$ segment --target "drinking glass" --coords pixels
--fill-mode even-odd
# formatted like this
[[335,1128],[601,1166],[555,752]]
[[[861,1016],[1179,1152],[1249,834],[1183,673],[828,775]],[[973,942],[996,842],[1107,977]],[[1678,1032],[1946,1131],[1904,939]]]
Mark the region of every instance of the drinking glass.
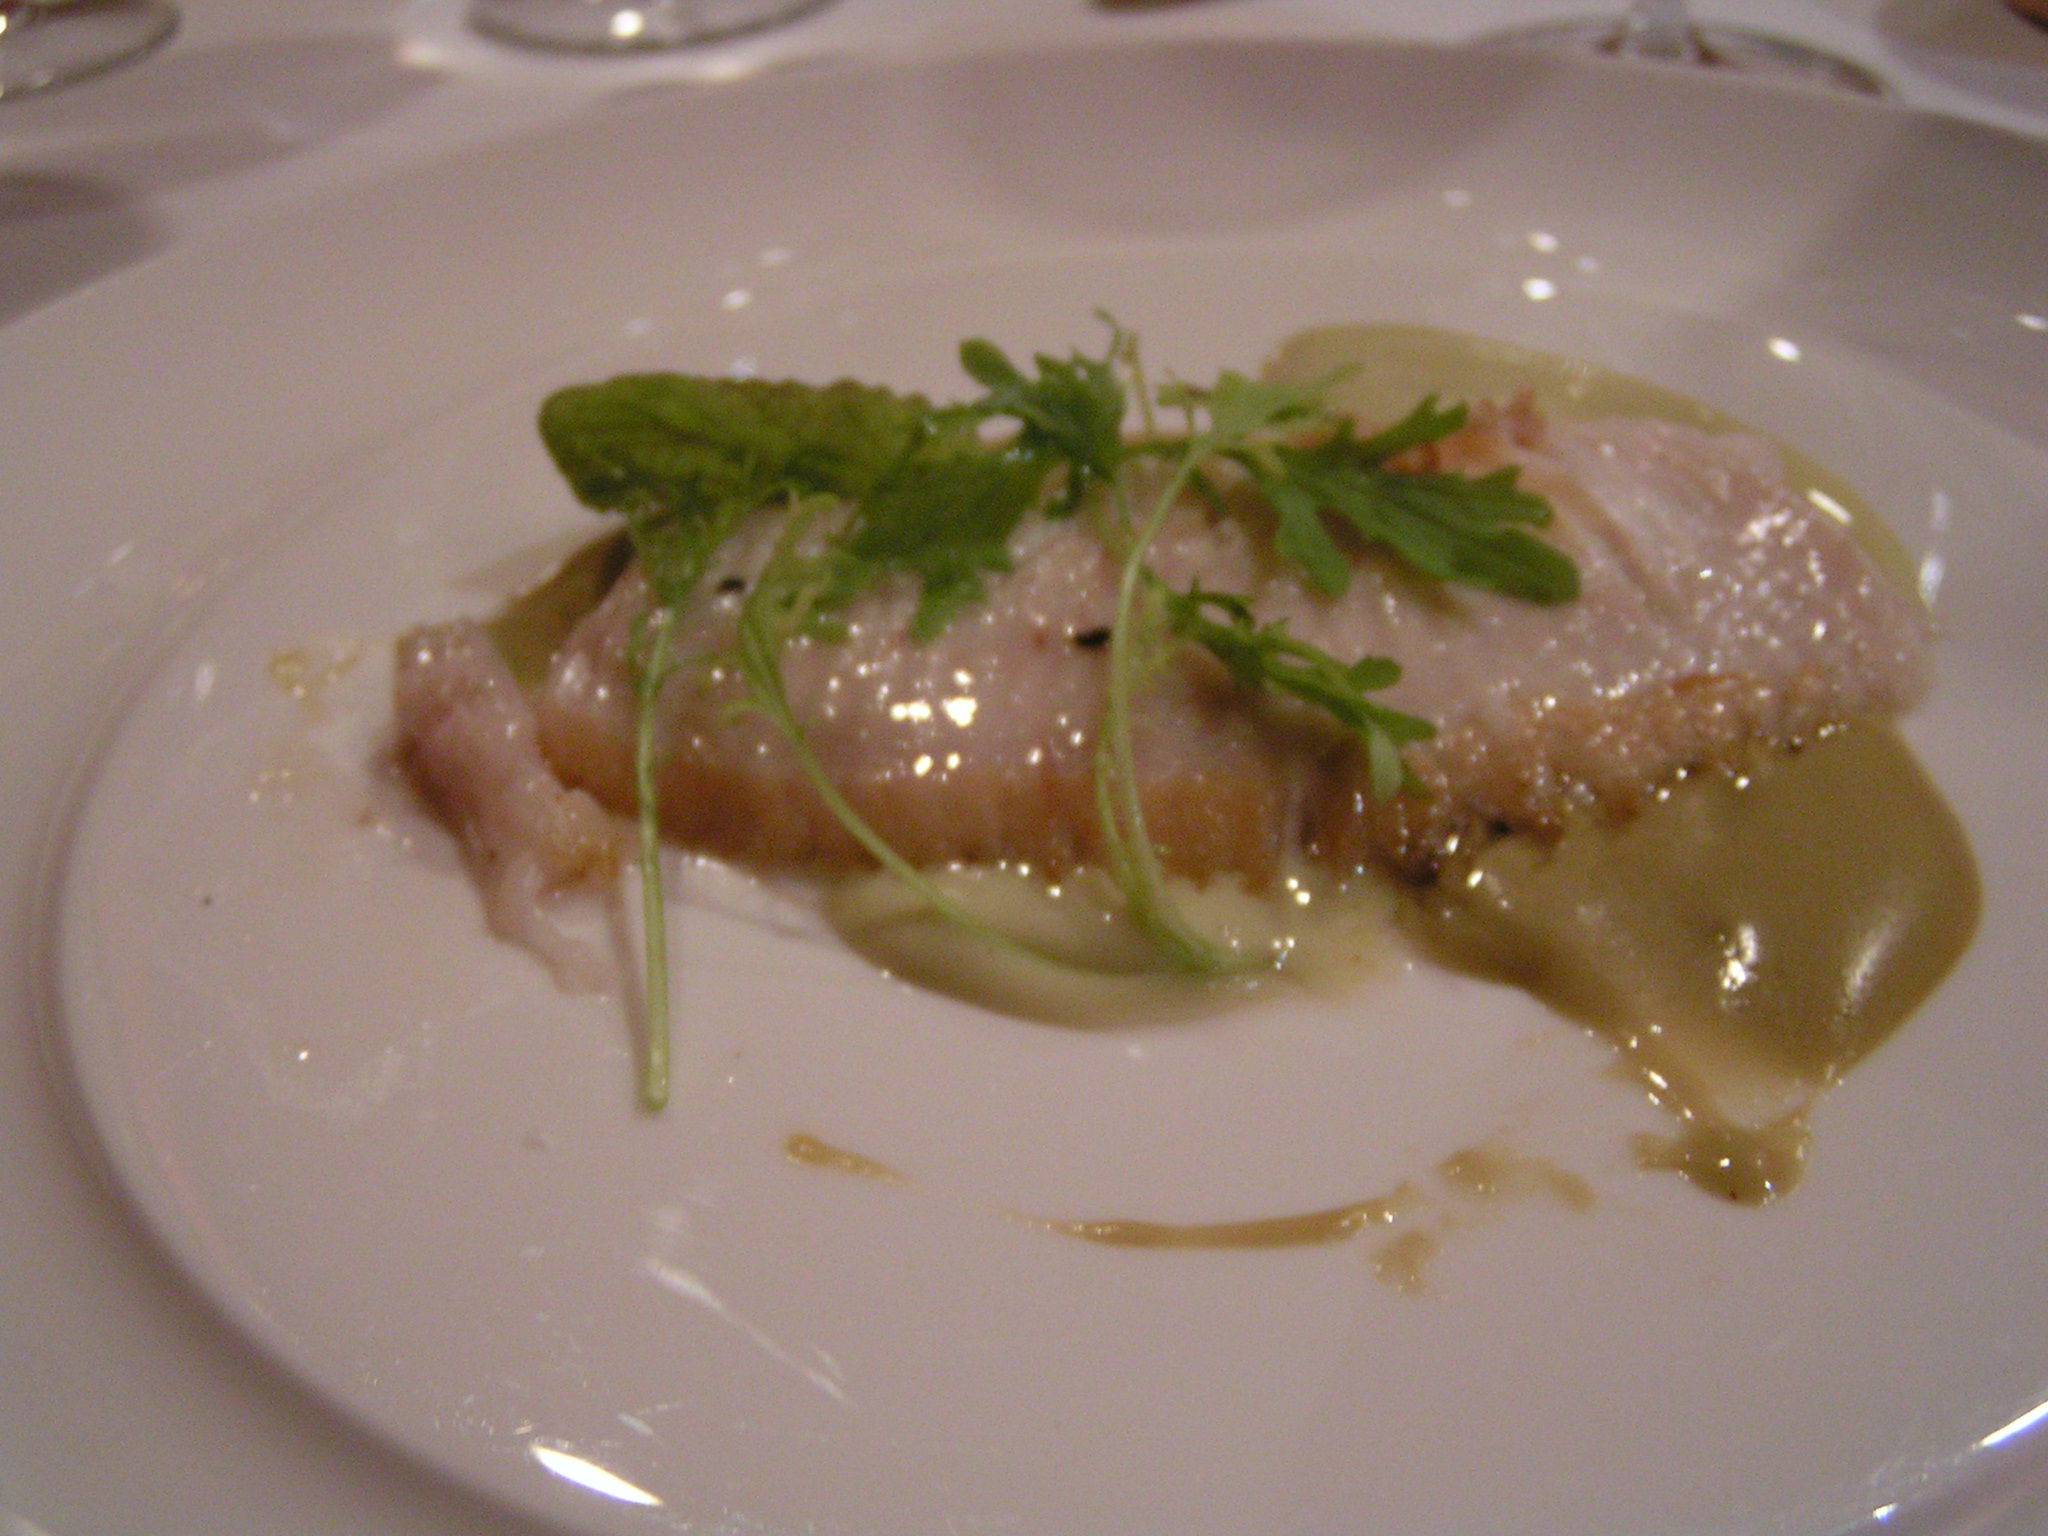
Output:
[[1798,41],[1733,27],[1694,22],[1685,0],[1634,0],[1624,15],[1535,24],[1489,35],[1486,41],[1548,48],[1662,64],[1707,68],[1830,88],[1881,98],[1892,93],[1880,76],[1857,64]]
[[727,37],[788,21],[824,4],[829,0],[472,0],[469,10],[470,25],[485,35],[531,47],[591,53],[616,53],[670,48]]
[[95,75],[142,56],[167,40],[178,26],[178,11],[166,0],[0,0],[0,97],[53,88]]

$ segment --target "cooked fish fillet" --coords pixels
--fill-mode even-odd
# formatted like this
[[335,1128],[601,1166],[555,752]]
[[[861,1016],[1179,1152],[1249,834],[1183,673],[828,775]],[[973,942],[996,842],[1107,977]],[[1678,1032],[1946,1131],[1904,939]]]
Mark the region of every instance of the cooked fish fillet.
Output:
[[[1378,698],[1438,726],[1408,757],[1428,793],[1375,804],[1362,754],[1323,721],[1236,688],[1213,660],[1190,651],[1144,690],[1134,727],[1148,826],[1171,868],[1194,875],[1229,870],[1259,881],[1294,852],[1343,870],[1375,861],[1423,877],[1474,831],[1554,831],[1577,808],[1622,815],[1685,769],[1807,737],[1835,722],[1897,714],[1922,692],[1929,627],[1920,604],[1877,570],[1845,528],[1787,488],[1770,443],[1638,418],[1551,424],[1520,407],[1488,412],[1429,454],[1434,462],[1475,472],[1510,463],[1557,511],[1548,535],[1580,565],[1581,598],[1557,608],[1416,581],[1364,550],[1347,595],[1331,601],[1273,562],[1244,520],[1190,505],[1172,517],[1152,561],[1166,583],[1252,593],[1257,613],[1344,659],[1379,653],[1402,663],[1403,680]],[[1083,521],[1032,521],[1014,539],[1012,571],[991,582],[988,600],[924,646],[904,635],[916,595],[906,586],[861,601],[844,644],[798,642],[786,659],[787,693],[823,764],[848,800],[911,861],[1014,861],[1060,870],[1099,854],[1092,772],[1117,571]],[[662,823],[677,842],[761,867],[842,868],[866,859],[810,788],[768,721],[741,711],[739,680],[714,668],[683,668],[666,688],[660,715]],[[630,572],[563,646],[535,703],[540,748],[561,778],[620,812],[630,808],[633,701],[626,656],[645,590]],[[685,652],[710,654],[729,641],[746,583],[765,560],[776,526],[766,517],[713,568],[678,630]]]
[[611,981],[610,963],[566,934],[545,910],[548,896],[608,877],[616,869],[622,844],[616,822],[586,792],[564,786],[540,750],[533,709],[483,627],[471,621],[415,629],[400,640],[396,661],[395,710],[402,765],[458,840],[482,894],[491,931],[540,955],[563,985],[582,990],[599,990]]

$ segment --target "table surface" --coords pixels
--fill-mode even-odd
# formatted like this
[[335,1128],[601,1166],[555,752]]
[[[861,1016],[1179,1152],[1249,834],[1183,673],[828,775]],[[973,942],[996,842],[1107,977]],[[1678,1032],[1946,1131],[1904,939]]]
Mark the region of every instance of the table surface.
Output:
[[[165,52],[132,69],[64,91],[0,103],[0,326],[179,245],[232,237],[238,222],[276,217],[296,201],[574,116],[609,94],[664,79],[713,82],[796,61],[1140,34],[1376,36],[1455,43],[1506,26],[1596,9],[1568,0],[1216,0],[1114,15],[1064,0],[842,0],[792,27],[719,47],[625,60],[560,60],[498,47],[465,33],[458,0],[184,0],[184,26]],[[0,1116],[0,1496],[0,1536],[217,1536],[221,1533],[358,1532],[394,1536],[506,1536],[518,1524],[391,1455],[266,1367],[157,1258],[71,1139],[32,1042],[0,1039],[0,1101],[28,1112]],[[1702,18],[1810,39],[1878,70],[1909,106],[2048,139],[2048,32],[2016,18],[1998,0],[1701,0]],[[2008,1516],[1999,1530],[2048,1529],[2048,1502]]]

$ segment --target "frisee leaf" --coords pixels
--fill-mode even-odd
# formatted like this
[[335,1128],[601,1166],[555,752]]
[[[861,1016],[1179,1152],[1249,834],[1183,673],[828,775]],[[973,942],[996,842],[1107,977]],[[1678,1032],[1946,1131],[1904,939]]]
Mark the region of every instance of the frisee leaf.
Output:
[[837,821],[871,856],[938,916],[995,944],[1056,964],[1067,963],[1064,956],[994,928],[910,863],[862,817],[831,780],[790,704],[782,672],[782,659],[790,642],[801,634],[815,633],[822,606],[829,600],[834,578],[831,558],[805,552],[806,538],[823,507],[817,500],[794,505],[768,562],[742,606],[731,657],[747,691],[742,708],[754,710],[767,719],[789,747],[803,775]]
[[577,497],[592,508],[624,514],[646,577],[660,601],[674,606],[688,599],[710,558],[748,514],[780,496],[825,493],[854,499],[866,495],[923,432],[932,408],[923,398],[844,380],[827,386],[645,373],[556,391],[539,414],[542,439]]
[[1318,589],[1330,597],[1342,596],[1350,581],[1350,563],[1322,521],[1322,504],[1311,490],[1286,477],[1283,466],[1275,473],[1264,477],[1256,467],[1254,473],[1275,516],[1274,546],[1276,554],[1300,567]]
[[1236,594],[1204,590],[1198,582],[1186,593],[1162,592],[1171,632],[1206,648],[1221,661],[1241,688],[1274,690],[1318,708],[1367,745],[1375,797],[1384,801],[1401,792],[1421,789],[1401,760],[1399,747],[1434,736],[1434,727],[1425,720],[1373,703],[1364,694],[1397,684],[1402,670],[1392,659],[1369,655],[1347,665],[1324,650],[1289,635],[1284,619],[1259,625],[1249,604]]
[[1125,334],[1111,322],[1111,339],[1101,358],[1088,358],[1076,350],[1063,360],[1040,352],[1033,357],[1038,377],[1029,379],[996,344],[977,337],[961,344],[961,368],[988,392],[965,409],[975,420],[1011,417],[1020,424],[1011,451],[1044,465],[1062,467],[1066,473],[1064,492],[1053,510],[1062,514],[1076,511],[1092,487],[1114,480],[1124,458],[1123,427],[1127,399],[1116,366],[1126,347]]
[[1160,387],[1159,402],[1188,411],[1192,422],[1198,410],[1206,419],[1206,427],[1198,430],[1191,426],[1189,446],[1199,445],[1201,454],[1226,454],[1243,448],[1258,434],[1286,424],[1307,421],[1322,413],[1325,383],[1295,384],[1251,379],[1232,370],[1223,370],[1214,385],[1204,388],[1177,382]]
[[921,399],[849,382],[821,387],[653,373],[560,390],[544,402],[539,419],[542,439],[578,498],[596,509],[621,513],[654,602],[637,629],[631,655],[636,697],[634,761],[643,924],[643,1102],[653,1111],[667,1103],[670,1067],[666,913],[660,859],[654,728],[661,688],[674,668],[669,639],[678,608],[693,594],[709,561],[749,514],[777,494],[864,495],[921,431],[930,407]]
[[1167,460],[1168,472],[1142,522],[1128,532],[1111,635],[1105,711],[1094,757],[1098,815],[1110,866],[1132,918],[1176,969],[1214,975],[1234,968],[1240,961],[1196,932],[1181,913],[1167,885],[1164,867],[1147,828],[1139,790],[1132,727],[1133,699],[1139,678],[1158,663],[1159,585],[1147,562],[1152,544],[1184,491],[1200,477],[1206,459],[1247,450],[1263,432],[1313,416],[1320,406],[1320,388],[1268,384],[1225,371],[1211,390],[1175,384],[1158,392],[1161,401],[1187,411],[1191,434]]
[[[1432,734],[1431,725],[1366,698],[1399,680],[1399,665],[1379,656],[1346,663],[1257,616],[1244,596],[1163,587],[1147,558],[1171,508],[1191,490],[1219,505],[1211,473],[1224,460],[1242,468],[1274,511],[1274,550],[1326,594],[1342,594],[1352,571],[1332,523],[1392,552],[1427,578],[1479,585],[1540,602],[1566,601],[1578,588],[1571,560],[1527,531],[1548,521],[1548,505],[1518,486],[1513,468],[1478,477],[1388,470],[1390,459],[1458,431],[1467,412],[1426,398],[1405,419],[1365,439],[1324,404],[1327,384],[1276,384],[1224,371],[1211,386],[1146,387],[1133,337],[1104,316],[1112,334],[1101,356],[1034,354],[1029,375],[989,340],[964,342],[959,362],[986,393],[965,405],[935,408],[920,397],[845,381],[824,387],[649,373],[558,391],[541,411],[542,438],[579,499],[622,516],[652,596],[632,647],[637,712],[634,762],[646,937],[644,1100],[657,1109],[667,1096],[668,1031],[655,736],[659,694],[675,667],[672,627],[716,553],[751,515],[784,506],[787,520],[743,604],[731,657],[752,707],[772,721],[828,809],[867,851],[946,919],[1023,950],[1031,946],[990,929],[895,852],[831,783],[787,699],[782,659],[796,637],[837,638],[846,607],[892,575],[918,582],[910,639],[927,642],[986,594],[987,578],[1009,568],[1009,540],[1033,507],[1058,517],[1104,492],[1099,530],[1121,565],[1094,779],[1103,842],[1130,915],[1172,968],[1207,975],[1243,964],[1192,929],[1177,909],[1143,815],[1131,729],[1134,694],[1182,642],[1207,648],[1242,686],[1278,692],[1323,712],[1364,744],[1380,799],[1416,788],[1400,749]],[[1139,455],[1162,467],[1142,517],[1129,506],[1124,469]],[[1185,435],[1160,435],[1154,405],[1185,412]],[[1123,421],[1133,392],[1145,436],[1127,443]],[[1015,422],[1008,439],[987,441],[989,423]]]
[[1404,473],[1348,461],[1336,444],[1304,450],[1278,450],[1291,486],[1347,523],[1367,541],[1391,548],[1419,573],[1437,581],[1488,588],[1532,602],[1554,605],[1574,599],[1578,592],[1577,568],[1568,556],[1514,524],[1543,525],[1550,519],[1548,503],[1517,485],[1518,470],[1511,466],[1477,477],[1453,473]]
[[1408,450],[1441,441],[1463,427],[1469,418],[1469,408],[1461,402],[1442,408],[1434,394],[1420,400],[1407,416],[1367,438],[1350,444],[1358,462],[1376,467]]
[[838,577],[825,600],[829,607],[842,607],[889,572],[907,572],[920,582],[920,600],[910,628],[911,639],[921,644],[937,636],[960,610],[983,599],[986,575],[1010,569],[1008,542],[1026,512],[1038,498],[1047,470],[1032,460],[989,452],[973,444],[940,440],[903,456],[854,507],[839,550]]
[[1350,566],[1323,521],[1326,514],[1340,519],[1368,543],[1384,545],[1429,579],[1488,588],[1545,605],[1571,601],[1578,592],[1577,568],[1565,554],[1524,530],[1547,525],[1552,514],[1546,500],[1521,488],[1512,465],[1482,476],[1388,470],[1386,462],[1409,449],[1440,441],[1462,427],[1468,416],[1464,405],[1440,408],[1434,396],[1424,399],[1407,417],[1370,438],[1358,439],[1349,422],[1340,422],[1323,440],[1305,445],[1276,444],[1235,451],[1229,455],[1248,472],[1276,514],[1275,551],[1301,567],[1319,591],[1338,597],[1348,588]]

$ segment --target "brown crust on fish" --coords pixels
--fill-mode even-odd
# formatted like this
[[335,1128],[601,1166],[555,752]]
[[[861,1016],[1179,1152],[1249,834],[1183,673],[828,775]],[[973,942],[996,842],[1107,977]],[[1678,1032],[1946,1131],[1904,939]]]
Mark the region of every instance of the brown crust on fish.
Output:
[[[1643,421],[1550,426],[1523,400],[1477,412],[1459,435],[1419,453],[1410,468],[1478,472],[1513,464],[1558,510],[1550,534],[1581,566],[1583,598],[1555,609],[1418,581],[1370,551],[1355,550],[1351,591],[1332,601],[1276,567],[1256,516],[1179,508],[1152,554],[1163,581],[1252,594],[1257,612],[1338,655],[1392,654],[1408,672],[1384,702],[1438,722],[1438,735],[1406,753],[1423,793],[1374,802],[1362,748],[1317,715],[1240,690],[1207,654],[1187,649],[1140,690],[1132,725],[1147,826],[1169,869],[1199,877],[1227,870],[1261,883],[1294,854],[1343,871],[1376,864],[1422,880],[1466,840],[1506,830],[1552,835],[1577,813],[1623,818],[1679,774],[1803,740],[1838,722],[1897,714],[1921,692],[1928,624],[1916,600],[1879,574],[1843,528],[1785,488],[1769,444]],[[1092,755],[1103,706],[1115,565],[1083,522],[1031,520],[1013,545],[1014,570],[992,580],[987,601],[923,647],[904,636],[915,593],[887,588],[851,609],[845,644],[796,643],[784,659],[789,702],[841,795],[908,860],[923,866],[1011,861],[1054,873],[1101,859]],[[661,823],[674,842],[758,868],[842,872],[868,863],[764,717],[743,711],[740,682],[711,662],[682,668],[666,687],[658,726]],[[627,650],[645,590],[630,572],[562,648],[534,701],[536,742],[556,775],[620,815],[632,813],[633,694]],[[776,532],[767,513],[721,554],[677,626],[683,654],[716,658]]]

